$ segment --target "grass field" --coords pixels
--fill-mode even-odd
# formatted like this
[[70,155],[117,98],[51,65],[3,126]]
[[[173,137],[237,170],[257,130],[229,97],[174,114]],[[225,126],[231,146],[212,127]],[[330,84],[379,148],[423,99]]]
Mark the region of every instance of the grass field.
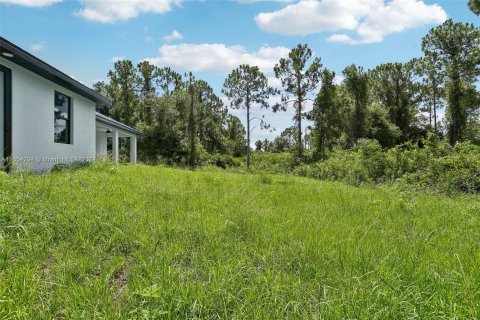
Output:
[[302,318],[307,319],[471,319],[480,318],[480,198],[454,198],[403,194],[392,190],[370,189],[280,175],[245,175],[213,170],[188,171],[168,168],[141,166],[114,166],[97,164],[83,169],[40,176],[0,176],[0,319],[191,319],[195,318],[260,319]]

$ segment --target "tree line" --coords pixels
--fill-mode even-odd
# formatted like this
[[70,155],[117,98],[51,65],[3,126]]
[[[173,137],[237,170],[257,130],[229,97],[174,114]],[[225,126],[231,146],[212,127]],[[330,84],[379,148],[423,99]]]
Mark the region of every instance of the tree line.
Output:
[[238,158],[246,153],[245,129],[239,118],[228,113],[228,109],[220,98],[206,81],[196,79],[191,72],[182,75],[169,68],[159,68],[145,61],[134,66],[132,62],[127,60],[116,61],[113,69],[108,72],[109,83],[101,81],[94,84],[94,89],[112,100],[112,107],[99,107],[97,111],[138,129],[142,132],[139,142],[139,156],[146,162],[165,162],[169,164],[182,164],[193,166],[210,154],[228,154]]
[[[167,67],[159,68],[144,60],[136,66],[129,60],[118,61],[108,74],[109,82],[96,82],[93,88],[113,101],[111,108],[101,107],[99,111],[142,131],[139,147],[140,156],[146,161],[164,161],[168,163],[183,163],[194,167],[215,153],[234,157],[247,156],[246,164],[250,165],[252,123],[263,128],[270,128],[264,118],[253,115],[255,110],[270,108],[277,113],[293,108],[294,113],[293,124],[272,141],[256,141],[255,149],[259,151],[280,152],[292,151],[298,164],[304,160],[306,148],[313,160],[323,160],[334,147],[352,148],[360,138],[376,139],[382,147],[388,148],[408,142],[421,142],[431,133],[448,140],[451,145],[467,140],[480,145],[480,96],[477,86],[480,75],[480,29],[469,23],[458,23],[450,19],[431,30],[422,40],[423,56],[404,63],[386,63],[369,70],[353,64],[345,68],[340,75],[323,66],[320,57],[313,57],[313,51],[305,44],[300,44],[291,50],[288,56],[279,60],[272,71],[281,82],[281,89],[269,86],[267,77],[257,66],[241,65],[228,75],[223,85],[222,94],[229,99],[229,107],[246,109],[245,128],[239,118],[228,113],[228,107],[206,82],[195,78],[191,72],[182,75]],[[471,0],[468,5],[476,15],[480,11],[477,2]],[[278,95],[280,103],[270,104],[271,98]],[[309,120],[310,126],[304,126],[304,120]]]

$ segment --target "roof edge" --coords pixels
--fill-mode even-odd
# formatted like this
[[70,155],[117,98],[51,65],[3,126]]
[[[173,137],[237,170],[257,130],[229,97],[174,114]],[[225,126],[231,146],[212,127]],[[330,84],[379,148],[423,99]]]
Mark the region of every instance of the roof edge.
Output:
[[141,132],[140,131],[134,128],[128,126],[118,121],[111,118],[100,113],[96,112],[96,121],[102,122],[103,123],[126,131],[140,136]]
[[[36,74],[61,86],[65,87],[67,83],[71,88],[66,87],[68,89],[94,102],[98,105],[111,105],[113,102],[92,89],[76,80],[54,67],[14,44],[6,39],[0,36],[0,48],[13,54],[15,56],[11,58],[4,56],[1,57]],[[18,62],[23,62],[27,63],[29,67],[23,66]],[[45,73],[44,75],[41,71]]]

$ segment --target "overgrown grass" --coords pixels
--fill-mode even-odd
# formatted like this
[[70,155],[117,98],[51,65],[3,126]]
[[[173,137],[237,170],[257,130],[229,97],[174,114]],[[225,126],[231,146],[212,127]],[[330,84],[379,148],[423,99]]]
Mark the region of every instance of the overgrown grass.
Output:
[[213,170],[190,171],[148,166],[114,166],[97,164],[87,168],[39,176],[0,176],[0,319],[148,319],[171,318],[279,319],[288,318],[323,319],[397,319],[402,318],[445,319],[480,318],[480,201],[478,197],[454,197],[413,196],[387,190],[360,188],[333,182],[324,182],[282,175],[245,175]]

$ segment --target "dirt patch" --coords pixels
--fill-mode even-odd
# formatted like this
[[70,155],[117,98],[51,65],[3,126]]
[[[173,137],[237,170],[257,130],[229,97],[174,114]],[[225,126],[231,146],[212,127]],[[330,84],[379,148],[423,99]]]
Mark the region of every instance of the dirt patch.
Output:
[[114,275],[113,280],[113,285],[117,287],[122,288],[126,287],[128,284],[128,272],[130,268],[129,263],[125,263],[122,268],[117,271]]
[[128,286],[128,274],[130,269],[130,265],[127,261],[120,269],[116,271],[111,280],[111,286],[114,304],[119,308],[123,299],[125,291]]

